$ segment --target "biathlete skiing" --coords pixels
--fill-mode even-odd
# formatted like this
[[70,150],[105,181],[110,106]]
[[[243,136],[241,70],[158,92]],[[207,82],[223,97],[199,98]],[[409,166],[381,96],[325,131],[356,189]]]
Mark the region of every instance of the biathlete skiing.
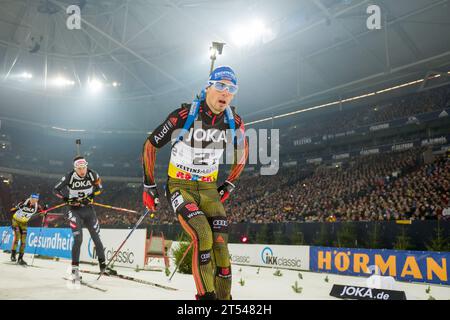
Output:
[[[33,193],[29,198],[25,200],[20,202],[14,207],[9,211],[13,213],[12,220],[12,228],[14,232],[14,238],[11,251],[11,261],[16,262],[21,265],[27,265],[23,258],[26,245],[27,231],[28,223],[30,219],[39,214],[45,215],[44,208],[39,205],[39,194]],[[20,239],[21,244],[19,250],[19,256],[16,260],[17,249],[18,243]]]
[[[185,104],[168,115],[170,116],[149,135],[144,144],[142,157],[144,174],[143,204],[154,211],[159,203],[159,195],[155,181],[154,170],[157,150],[171,142],[171,155],[169,164],[167,186],[165,192],[167,198],[180,223],[193,242],[192,271],[197,291],[196,300],[231,300],[232,275],[228,247],[228,222],[223,203],[235,189],[236,182],[243,170],[248,156],[248,144],[245,138],[244,122],[230,105],[238,90],[237,79],[233,70],[227,66],[222,66],[212,70],[206,86],[191,104]],[[217,188],[219,162],[228,143],[233,149],[233,163],[228,178]]]
[[76,156],[73,161],[74,169],[68,173],[58,182],[54,188],[54,194],[69,205],[68,218],[74,239],[72,250],[72,281],[77,282],[81,280],[79,269],[80,249],[83,240],[82,233],[82,229],[83,225],[87,228],[94,243],[98,257],[100,272],[107,273],[105,259],[104,247],[100,238],[100,227],[93,204],[94,197],[100,195],[103,189],[98,173],[88,168],[88,163],[85,158],[81,156]]

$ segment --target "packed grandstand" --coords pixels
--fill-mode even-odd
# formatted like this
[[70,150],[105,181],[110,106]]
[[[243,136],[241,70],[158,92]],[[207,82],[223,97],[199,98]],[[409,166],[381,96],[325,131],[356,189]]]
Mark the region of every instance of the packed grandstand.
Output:
[[[286,129],[281,129],[281,165],[276,176],[259,176],[257,165],[247,167],[238,185],[233,201],[226,203],[229,221],[235,223],[307,222],[417,220],[450,219],[450,163],[448,159],[450,98],[450,86],[444,86],[417,93],[410,94],[368,105],[362,105],[357,108],[336,110],[325,115],[319,114],[309,119],[295,118]],[[2,220],[8,221],[8,208],[32,192],[39,192],[44,203],[52,204],[57,200],[51,193],[59,175],[70,169],[70,164],[74,151],[72,140],[65,136],[45,134],[45,145],[36,143],[33,129],[24,129],[5,122],[1,132],[4,147],[0,153],[2,167],[22,170],[5,176],[1,188]],[[113,144],[110,140],[85,141],[84,152],[92,165],[103,177],[105,191],[101,196],[101,202],[137,210],[142,210],[140,182],[142,173],[140,154],[142,139],[134,136],[118,137]],[[133,225],[139,217],[134,214],[118,212],[97,208],[99,219],[102,225]],[[163,200],[157,216],[147,224],[177,224],[177,218],[170,210],[167,201]],[[163,187],[166,169],[164,165],[165,157],[163,152],[157,164],[158,179]],[[58,146],[53,154],[48,151],[49,145]],[[37,170],[40,174],[28,175],[26,170]],[[65,224],[64,219],[55,219],[55,225]]]

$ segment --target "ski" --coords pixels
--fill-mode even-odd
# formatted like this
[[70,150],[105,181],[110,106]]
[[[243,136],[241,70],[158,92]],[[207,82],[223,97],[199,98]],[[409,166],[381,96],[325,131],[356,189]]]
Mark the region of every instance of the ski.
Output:
[[41,269],[45,267],[36,266],[32,265],[20,265],[19,263],[15,262],[3,262],[3,264],[12,265],[20,266],[26,268],[30,267],[37,268],[41,268]]
[[[97,290],[103,292],[107,292],[107,289],[104,289],[94,285],[88,283],[82,280],[79,283],[84,286]],[[72,282],[72,280],[66,277],[63,277],[64,280]]]
[[[126,280],[133,281],[138,283],[145,284],[156,287],[168,290],[177,291],[178,289],[171,287],[152,282],[146,280],[138,279],[133,277],[120,274],[109,274],[105,273],[104,275],[112,277],[114,277]],[[101,273],[93,271],[87,270],[81,270],[79,271],[83,273],[95,274],[99,274]]]

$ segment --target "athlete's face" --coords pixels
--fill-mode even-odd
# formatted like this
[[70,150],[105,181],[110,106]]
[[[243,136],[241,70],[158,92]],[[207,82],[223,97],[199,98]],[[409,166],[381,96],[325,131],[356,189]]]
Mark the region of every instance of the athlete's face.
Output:
[[87,167],[82,167],[84,168],[75,168],[75,170],[78,176],[82,177],[86,176],[87,172]]
[[[208,105],[213,113],[218,114],[224,111],[230,104],[234,97],[235,96],[226,89],[222,91],[219,91],[212,86],[211,86],[206,89],[206,101]],[[221,80],[220,82],[227,84],[232,84],[232,82],[228,80]]]
[[38,203],[38,199],[34,198],[31,198],[30,200],[30,204],[32,205],[36,205],[34,204]]

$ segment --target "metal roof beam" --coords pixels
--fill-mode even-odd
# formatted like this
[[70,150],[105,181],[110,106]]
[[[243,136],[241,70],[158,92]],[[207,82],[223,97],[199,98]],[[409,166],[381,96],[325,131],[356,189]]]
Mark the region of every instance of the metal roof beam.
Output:
[[[19,49],[16,56],[13,61],[10,67],[6,73],[3,79],[3,81],[7,81],[6,80],[9,76],[11,72],[18,60],[22,52],[25,45],[31,34],[33,29],[31,27],[30,30],[26,36],[23,42],[19,44]],[[32,19],[32,21],[31,26],[32,26],[35,20],[38,15],[38,13],[36,13]],[[27,14],[25,14],[22,18],[20,24],[22,24],[23,20]],[[29,0],[27,2],[27,7],[28,7],[29,3]],[[30,12],[29,11],[27,8],[26,13]],[[5,60],[6,58],[6,52],[5,54]],[[15,36],[14,34],[13,38]],[[16,30],[17,32],[17,27]]]
[[[123,63],[111,54],[107,54],[111,59],[117,63],[128,73],[136,80],[144,85],[150,92],[152,95],[154,92],[154,90],[150,88],[146,82],[138,76],[130,69]],[[76,32],[74,35],[75,38],[83,48],[87,53],[89,51],[80,40]],[[92,39],[90,34],[83,29],[81,29],[83,33],[87,36],[87,38],[95,42],[97,41],[93,38]],[[105,50],[107,48],[105,48],[100,45],[101,49]],[[64,24],[64,20],[62,16],[61,17],[62,21],[63,19],[63,26]],[[81,87],[81,82],[79,82],[79,83]]]
[[[150,92],[152,94],[155,92],[149,85],[134,72],[122,62],[115,57],[111,54],[107,55],[114,61],[120,65],[125,70],[136,80],[144,85]],[[107,51],[105,47],[104,47],[85,30],[83,28],[82,30],[86,35],[88,37],[99,46],[102,50]]]
[[[62,38],[64,47],[68,53],[70,51],[69,46],[68,46],[65,38],[62,33],[61,29],[57,27],[58,22],[57,18],[61,18],[62,26],[66,25],[64,20],[61,16],[57,15],[54,15],[55,25],[56,23],[56,29],[60,30],[59,31],[60,37]],[[74,76],[78,83],[80,89],[82,86],[80,78],[77,73],[75,63],[73,59],[71,58],[69,58],[70,64],[71,62],[72,69]]]
[[[387,26],[392,26],[410,17],[429,10],[441,5],[448,3],[450,0],[440,0],[422,8],[415,10],[414,11],[396,18],[392,20],[387,22]],[[350,42],[354,39],[346,39],[330,46],[318,50],[309,54],[305,59],[308,59],[323,53],[341,46]],[[365,36],[374,31],[365,31],[357,35],[353,35],[358,38]]]
[[[319,96],[352,86],[353,87],[358,84],[378,78],[386,75],[385,71],[380,73],[374,74],[366,77],[343,84],[305,96],[299,99],[294,99],[277,104],[269,107],[263,108],[257,111],[246,115],[247,116],[251,115],[255,115],[264,112],[268,112],[276,107],[279,111],[283,109],[282,107],[290,107],[291,104],[298,103]],[[450,57],[450,51],[447,51],[438,55],[417,61],[416,62],[397,67],[390,70],[389,74],[394,74],[398,72],[404,71],[409,69],[429,62],[438,59]]]
[[[199,22],[199,20],[194,18],[181,9],[178,5],[174,3],[170,0],[164,0],[167,4],[174,8],[181,16],[183,16],[188,19],[191,23],[195,24],[200,27],[200,30],[205,31],[209,35],[207,36],[211,36],[214,38],[212,40],[216,41],[225,42],[224,38],[218,34],[210,31],[209,32],[210,28],[205,27],[204,22]],[[230,48],[231,48],[235,47],[231,44],[227,44]]]
[[[261,46],[253,51],[253,54],[250,56],[253,56],[263,51],[263,48],[272,47],[280,43],[290,39],[306,32],[310,30],[327,22],[328,18],[322,18],[300,29],[287,34],[281,37],[275,39],[264,46]],[[359,1],[355,4],[338,11],[332,14],[333,18],[336,18],[343,15],[348,12],[361,6],[369,3],[371,0],[366,0],[362,1]],[[352,40],[346,40],[349,41],[354,41]]]
[[361,44],[361,43],[358,38],[355,37],[352,32],[349,31],[343,24],[343,23],[336,19],[322,3],[320,0],[313,0],[313,2],[324,14],[324,15],[332,21],[338,24],[350,38],[352,40],[357,44],[359,48],[363,50],[370,55],[375,58],[375,59],[380,65],[384,66],[384,62],[380,60],[380,58],[373,52],[366,48],[366,46]]
[[[11,39],[9,40],[13,41],[17,32],[17,31],[22,24],[25,17],[28,12],[28,10],[26,4],[25,5],[24,9],[23,7],[23,11],[21,14],[21,19],[20,17],[19,19],[19,23],[16,24],[16,28],[15,29],[12,33]],[[7,64],[8,52],[9,54],[11,48],[7,45],[6,48],[3,61],[3,73],[6,74],[7,72]],[[15,19],[16,19],[19,17],[17,17],[12,13],[4,8],[2,8],[2,11],[8,14]],[[17,56],[19,54],[22,47],[22,43],[18,43],[20,44],[15,47],[19,49]],[[3,79],[6,80],[6,77]],[[15,62],[12,63],[15,64]]]
[[[424,58],[424,55],[416,45],[409,35],[406,32],[402,25],[397,23],[398,24],[393,25],[393,29],[398,35],[401,39],[403,43],[407,46],[417,60]],[[380,5],[383,10],[384,11],[388,13],[386,14],[385,12],[385,16],[392,15],[391,9],[386,1],[383,1]]]
[[122,32],[121,42],[124,43],[125,39],[126,32],[127,28],[128,18],[129,4],[129,0],[126,0],[124,15],[124,22]]
[[[111,41],[125,50],[140,60],[148,66],[160,72],[167,78],[176,84],[182,89],[185,89],[186,91],[185,84],[180,81],[169,73],[142,56],[133,50],[126,46],[121,43],[88,21],[81,17],[81,21],[95,31],[104,37],[111,40]],[[48,0],[53,3],[63,8],[64,8],[64,5],[58,1],[54,0]],[[84,32],[88,35],[89,33]],[[85,31],[84,29],[81,30]]]

